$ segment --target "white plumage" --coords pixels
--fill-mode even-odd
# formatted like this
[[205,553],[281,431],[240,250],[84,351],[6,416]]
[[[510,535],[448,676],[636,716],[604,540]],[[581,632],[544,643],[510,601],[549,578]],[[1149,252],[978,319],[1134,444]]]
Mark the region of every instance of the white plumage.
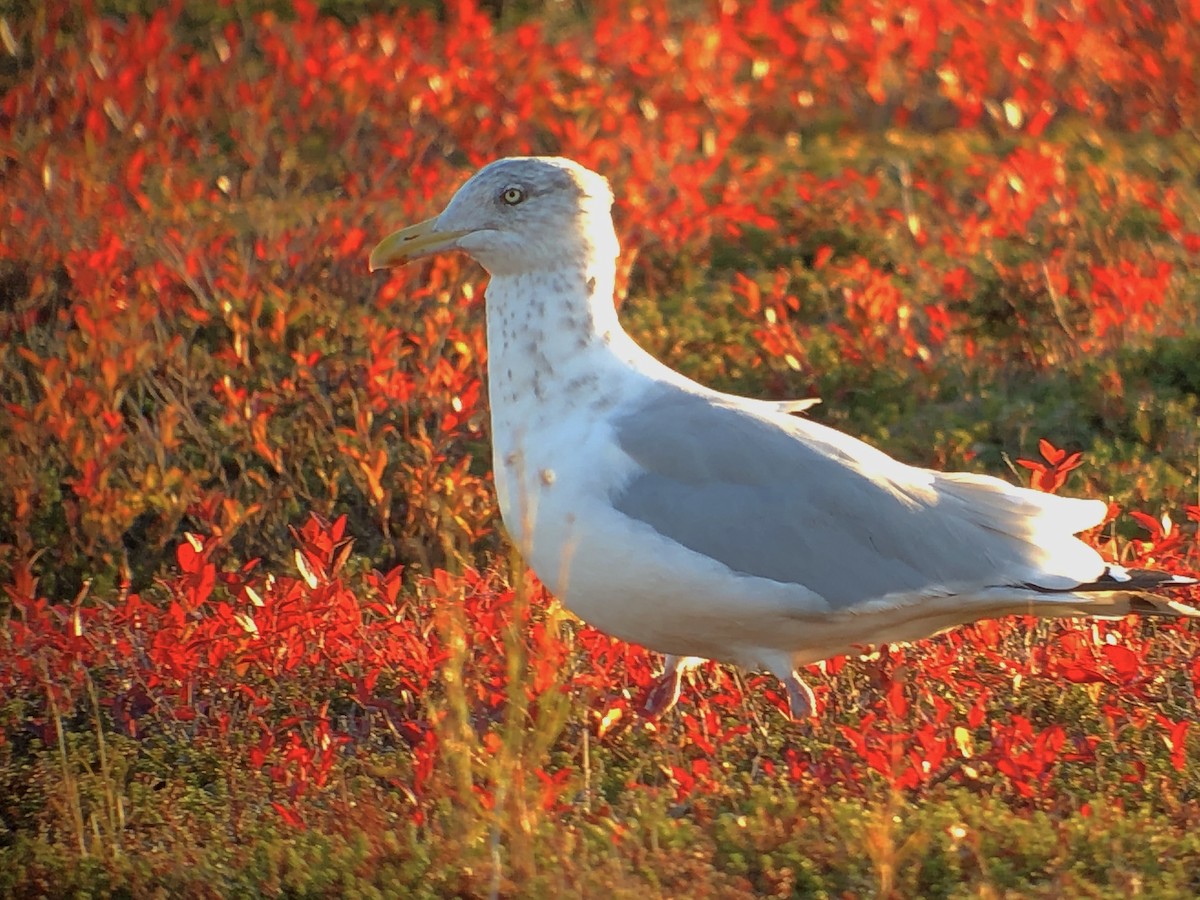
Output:
[[1146,590],[1193,581],[1160,573],[1112,568],[1074,535],[1103,521],[1105,503],[1044,495],[989,477],[912,468],[849,436],[791,414],[816,401],[764,402],[713,391],[673,371],[639,348],[619,325],[612,299],[618,245],[610,214],[612,195],[603,177],[561,158],[510,158],[491,163],[463,185],[440,216],[387,237],[371,254],[372,270],[444,250],[465,250],[488,270],[487,323],[495,480],[504,524],[542,581],[578,616],[610,634],[667,654],[666,674],[648,703],[658,713],[676,701],[681,668],[694,659],[714,659],[772,672],[786,684],[794,717],[812,713],[812,694],[796,673],[796,667],[867,644],[917,639],[959,624],[1008,614],[1120,616],[1132,611],[1173,616],[1196,615],[1196,611]]

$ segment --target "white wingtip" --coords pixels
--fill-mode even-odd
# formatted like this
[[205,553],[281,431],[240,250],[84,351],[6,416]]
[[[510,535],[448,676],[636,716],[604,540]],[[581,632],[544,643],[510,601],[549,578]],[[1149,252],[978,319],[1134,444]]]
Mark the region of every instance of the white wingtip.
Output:
[[801,413],[822,402],[820,398],[807,398],[807,399],[779,401],[778,408],[780,412],[791,414],[796,414]]
[[1129,582],[1132,578],[1125,567],[1113,564],[1107,566],[1107,573],[1114,581],[1121,582]]

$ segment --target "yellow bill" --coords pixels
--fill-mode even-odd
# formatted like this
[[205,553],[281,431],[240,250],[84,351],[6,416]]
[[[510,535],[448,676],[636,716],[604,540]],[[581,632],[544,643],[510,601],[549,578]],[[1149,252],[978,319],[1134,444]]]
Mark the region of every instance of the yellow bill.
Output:
[[417,258],[450,249],[454,249],[454,241],[471,232],[467,231],[435,231],[437,218],[435,217],[392,233],[383,239],[372,251],[369,258],[369,270],[373,272],[379,269],[398,266]]

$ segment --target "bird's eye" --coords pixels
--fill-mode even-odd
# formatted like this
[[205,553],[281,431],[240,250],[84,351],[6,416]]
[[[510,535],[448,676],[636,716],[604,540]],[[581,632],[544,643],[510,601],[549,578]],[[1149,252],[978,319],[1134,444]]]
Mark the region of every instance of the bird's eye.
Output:
[[514,206],[522,202],[526,197],[525,191],[518,187],[508,187],[503,192],[501,196],[504,202],[510,206]]

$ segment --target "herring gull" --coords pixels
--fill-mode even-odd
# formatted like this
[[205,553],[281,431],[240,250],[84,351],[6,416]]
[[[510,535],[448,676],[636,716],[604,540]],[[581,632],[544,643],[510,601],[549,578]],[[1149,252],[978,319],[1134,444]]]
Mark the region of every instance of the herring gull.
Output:
[[1185,577],[1110,565],[1075,535],[1104,521],[1106,503],[1039,493],[988,476],[935,471],[907,465],[852,437],[794,414],[816,401],[757,401],[709,389],[668,368],[638,346],[619,324],[613,300],[617,240],[611,216],[612,193],[605,178],[566,158],[503,158],[484,167],[460,188],[440,215],[387,236],[369,255],[372,271],[443,251],[464,251],[492,276],[486,290],[489,387],[495,484],[504,525],[543,583],[574,613],[602,631],[666,655],[664,673],[649,695],[647,711],[661,713],[677,701],[683,668],[706,658],[773,673],[785,686],[793,718],[814,713],[813,694],[796,671],[803,666],[866,645],[916,640],[960,624],[1013,614],[1119,617],[1131,612],[1176,617],[1200,612],[1151,591],[1196,583]]

